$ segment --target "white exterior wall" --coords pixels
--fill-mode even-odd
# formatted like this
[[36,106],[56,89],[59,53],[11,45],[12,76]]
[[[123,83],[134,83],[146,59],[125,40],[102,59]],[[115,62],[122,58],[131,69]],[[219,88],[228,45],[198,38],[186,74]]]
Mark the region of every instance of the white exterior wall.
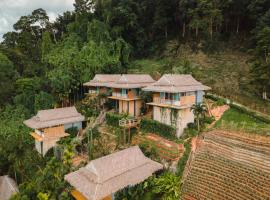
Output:
[[[155,120],[168,125],[171,125],[170,114],[170,109],[166,108],[163,108],[155,106],[153,108],[153,116],[154,120]],[[162,109],[163,111],[163,116],[162,113]]]
[[[179,137],[183,134],[184,128],[186,128],[188,123],[193,123],[194,121],[194,115],[190,108],[186,108],[188,109],[179,109],[178,112],[178,116],[176,124],[176,136]],[[153,119],[160,122],[168,125],[172,125],[171,118],[171,109],[169,108],[163,108],[156,106],[154,106],[153,109]],[[162,117],[162,113],[161,109],[163,109],[163,115]]]
[[35,141],[35,147],[37,151],[41,154],[42,154],[41,146],[41,142],[40,142],[36,140]]
[[188,123],[194,123],[194,115],[192,111],[191,112],[190,108],[185,108],[187,109],[183,109],[179,110],[178,123],[177,121],[176,132],[177,137],[180,137],[183,133],[184,129],[186,128]]
[[66,124],[64,126],[65,130],[66,130],[73,127],[77,127],[78,130],[82,129],[82,122],[78,122],[74,123]]
[[47,140],[43,141],[43,157],[48,151],[49,150],[53,147],[57,146],[57,142],[61,139],[59,138],[60,139],[51,140]]

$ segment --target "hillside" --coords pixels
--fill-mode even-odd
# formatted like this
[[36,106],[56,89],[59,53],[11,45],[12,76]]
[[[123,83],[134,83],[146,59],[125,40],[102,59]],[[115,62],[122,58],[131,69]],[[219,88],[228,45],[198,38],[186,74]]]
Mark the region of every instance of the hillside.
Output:
[[247,53],[246,53],[231,49],[227,49],[221,52],[215,53],[207,54],[202,51],[196,52],[191,51],[188,46],[183,45],[178,51],[177,55],[173,57],[170,48],[164,52],[171,52],[160,59],[156,59],[152,58],[148,59],[136,60],[131,63],[129,68],[129,72],[142,73],[150,73],[152,76],[157,77],[164,73],[190,73],[199,80],[212,88],[211,92],[215,93],[233,100],[255,110],[268,114],[270,114],[270,102],[262,100],[250,82],[250,72],[251,66],[250,60],[251,56]]
[[258,136],[214,130],[203,135],[203,140],[197,141],[197,148],[195,152],[188,168],[189,170],[183,184],[182,191],[184,200],[205,199],[213,199],[217,200],[222,199],[236,199],[240,200],[257,199],[268,199],[270,195],[269,185],[270,181],[269,164],[270,166],[270,137]]

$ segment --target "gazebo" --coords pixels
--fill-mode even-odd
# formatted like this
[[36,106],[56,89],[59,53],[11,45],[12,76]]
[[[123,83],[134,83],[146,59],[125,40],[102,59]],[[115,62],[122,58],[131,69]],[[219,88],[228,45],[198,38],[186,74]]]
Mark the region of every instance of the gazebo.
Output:
[[144,156],[144,155],[138,146],[135,146],[100,158],[90,161],[90,163],[76,171],[66,175],[64,179],[76,189],[72,191],[72,195],[78,200],[98,200],[109,199],[112,194],[128,186],[135,185],[143,181],[149,177],[155,172],[159,170],[163,169],[163,165],[148,158]]

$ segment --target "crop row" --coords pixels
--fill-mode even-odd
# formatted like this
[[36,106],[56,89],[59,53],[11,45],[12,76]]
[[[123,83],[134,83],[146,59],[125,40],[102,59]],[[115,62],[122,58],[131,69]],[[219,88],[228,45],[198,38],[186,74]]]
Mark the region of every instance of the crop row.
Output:
[[255,151],[260,153],[264,153],[270,155],[270,145],[268,146],[266,146],[262,144],[258,144],[256,145],[252,144],[248,144],[242,141],[228,138],[224,138],[219,136],[214,136],[209,138],[209,136],[207,137],[205,137],[205,141],[209,140],[218,142],[218,143],[227,145],[237,147],[244,149]]
[[213,157],[205,157],[201,156],[196,158],[196,162],[194,162],[194,167],[198,166],[198,167],[202,166],[203,167],[205,166],[212,170],[213,169],[221,170],[226,169],[228,173],[232,173],[238,176],[245,176],[257,178],[261,182],[265,181],[269,183],[270,185],[270,174],[265,173],[261,173],[261,171],[255,170],[251,170],[245,166],[235,162],[224,162]]
[[[270,156],[266,154],[259,153],[252,151],[234,147],[231,147],[227,145],[220,144],[216,142],[212,141],[206,141],[204,146],[205,147],[201,149],[204,150],[214,152],[223,155],[227,156],[225,155],[231,156],[229,157],[233,159],[244,158],[245,160],[245,162],[249,162],[253,163],[255,162],[259,165],[265,165],[268,167],[270,164]],[[237,155],[233,157],[232,155]]]
[[263,139],[262,137],[253,139],[247,136],[215,132],[213,132],[204,134],[204,139],[198,147],[195,153],[182,188],[182,199],[187,200],[195,200],[208,199],[221,200],[225,199],[232,200],[264,200],[269,199],[270,195],[270,142],[269,138]]

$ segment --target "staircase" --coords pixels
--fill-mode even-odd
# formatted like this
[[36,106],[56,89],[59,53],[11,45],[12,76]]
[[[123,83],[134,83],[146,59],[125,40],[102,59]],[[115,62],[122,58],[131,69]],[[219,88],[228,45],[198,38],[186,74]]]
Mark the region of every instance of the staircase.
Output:
[[107,111],[105,109],[101,111],[99,115],[95,120],[95,121],[88,123],[86,128],[80,132],[78,133],[77,137],[78,139],[82,139],[84,134],[86,133],[91,129],[92,129],[98,125],[102,124],[105,120],[106,114]]

